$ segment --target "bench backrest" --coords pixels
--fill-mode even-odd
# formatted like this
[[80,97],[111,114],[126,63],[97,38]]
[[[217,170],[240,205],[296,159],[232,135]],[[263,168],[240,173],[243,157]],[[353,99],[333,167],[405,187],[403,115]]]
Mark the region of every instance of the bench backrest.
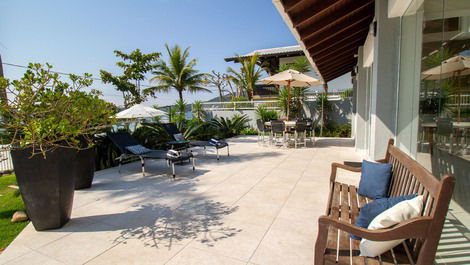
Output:
[[443,226],[454,187],[454,177],[448,175],[444,175],[439,179],[413,159],[393,145],[394,141],[390,139],[388,145],[385,161],[392,164],[392,176],[389,194],[390,197],[412,194],[419,194],[424,196],[424,207],[422,215],[432,217],[433,220],[426,237],[422,239],[411,239],[408,241],[410,248],[410,253],[418,264],[432,264],[440,238]]

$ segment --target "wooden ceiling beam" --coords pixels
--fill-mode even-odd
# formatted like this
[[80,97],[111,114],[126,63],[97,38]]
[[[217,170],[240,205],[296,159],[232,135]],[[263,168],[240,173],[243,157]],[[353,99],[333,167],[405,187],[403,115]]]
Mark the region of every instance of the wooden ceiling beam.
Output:
[[369,28],[370,23],[372,22],[373,14],[368,16],[364,17],[353,23],[349,24],[342,25],[338,25],[334,27],[329,28],[328,30],[324,30],[315,35],[305,36],[299,35],[304,43],[315,43],[315,45],[320,45],[320,44],[329,40],[335,37],[341,39],[348,35],[361,30],[365,28]]
[[323,79],[327,82],[328,82],[337,78],[349,72],[352,72],[352,69],[351,69],[347,68],[349,69],[344,69],[335,73],[336,74],[333,74]]
[[298,12],[294,12],[296,11],[291,9],[290,15],[292,19],[293,26],[296,28],[300,26],[304,23],[308,22],[315,18],[319,17],[323,17],[329,10],[333,9],[337,6],[343,4],[347,2],[354,2],[354,0],[322,0],[318,1],[312,1],[304,2],[305,4],[303,6],[297,5]]
[[331,61],[338,60],[339,58],[354,57],[354,55],[356,52],[357,47],[355,46],[354,46],[347,49],[341,50],[335,53],[330,54],[330,56],[329,57],[317,58],[312,57],[316,63],[317,64],[323,64],[327,63]]
[[317,49],[308,49],[309,52],[312,57],[319,58],[323,57],[323,55],[328,55],[332,53],[336,53],[339,50],[347,48],[351,46],[355,46],[357,47],[363,45],[365,41],[365,37],[367,33],[367,30],[366,30],[362,32],[358,32],[358,34],[351,35],[351,36],[339,41],[335,41],[333,45],[323,46],[317,47]]
[[334,79],[348,72],[351,72],[356,64],[357,63],[354,62],[347,64],[337,68],[337,69],[331,71],[324,75],[324,76],[322,75],[324,79],[325,80],[329,81]]
[[286,13],[290,12],[291,10],[300,5],[304,2],[310,0],[281,0],[281,2],[283,6]]
[[348,58],[343,60],[339,60],[335,62],[331,62],[323,65],[318,65],[317,63],[317,66],[319,70],[323,77],[323,74],[328,75],[328,72],[331,72],[335,70],[335,68],[338,68],[343,66],[344,65],[348,65],[356,61],[356,58],[352,57],[354,58]]
[[374,2],[369,0],[358,0],[352,1],[349,5],[342,8],[337,11],[326,16],[312,16],[312,19],[306,20],[306,22],[298,25],[293,24],[297,29],[300,35],[307,36],[317,34],[321,31],[339,24],[346,25],[358,20],[364,17],[374,13]]
[[365,42],[365,37],[368,31],[368,27],[366,27],[354,32],[350,32],[350,34],[344,34],[338,35],[332,38],[329,42],[315,43],[312,41],[303,42],[307,50],[310,50],[314,52],[322,52],[327,49],[328,49],[333,46],[340,45],[344,43],[349,43],[359,38],[363,38]]

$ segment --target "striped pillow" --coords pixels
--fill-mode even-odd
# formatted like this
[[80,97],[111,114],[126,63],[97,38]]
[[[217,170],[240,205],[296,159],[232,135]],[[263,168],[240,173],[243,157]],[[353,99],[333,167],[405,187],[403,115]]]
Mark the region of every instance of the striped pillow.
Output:
[[152,151],[152,150],[145,147],[141,145],[134,145],[130,146],[127,146],[126,149],[130,152],[137,155],[148,153]]

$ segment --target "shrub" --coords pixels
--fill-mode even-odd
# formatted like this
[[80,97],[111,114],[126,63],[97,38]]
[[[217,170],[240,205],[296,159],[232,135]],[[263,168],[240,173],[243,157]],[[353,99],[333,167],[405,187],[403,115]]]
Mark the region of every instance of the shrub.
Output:
[[256,112],[257,118],[261,119],[264,122],[279,118],[279,113],[275,110],[268,110],[265,106],[261,105],[257,107]]
[[248,124],[249,119],[247,115],[239,115],[235,114],[232,118],[228,118],[220,117],[214,119],[210,122],[212,127],[216,128],[215,137],[220,138],[225,138],[234,136],[240,134],[243,129],[247,127],[247,122]]
[[26,72],[20,80],[9,81],[2,78],[2,87],[6,87],[15,97],[7,102],[2,102],[0,109],[3,117],[0,126],[7,130],[11,145],[17,148],[32,148],[33,155],[41,153],[45,156],[47,152],[60,147],[79,149],[87,148],[93,145],[93,135],[99,132],[104,128],[112,125],[115,121],[111,117],[116,113],[113,105],[99,98],[101,94],[96,89],[86,93],[82,89],[91,85],[93,81],[90,74],[86,74],[82,77],[74,75],[69,75],[71,84],[60,80],[59,75],[51,71],[52,66],[48,64],[44,66],[38,63],[34,64],[30,63]]
[[240,133],[240,135],[257,135],[258,133],[258,131],[256,129],[249,127],[242,129]]

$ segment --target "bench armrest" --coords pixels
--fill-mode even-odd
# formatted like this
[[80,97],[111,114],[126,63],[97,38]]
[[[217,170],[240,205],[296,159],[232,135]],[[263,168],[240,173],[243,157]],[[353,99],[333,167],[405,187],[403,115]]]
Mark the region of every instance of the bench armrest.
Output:
[[331,165],[331,169],[330,182],[334,182],[336,178],[337,174],[337,168],[339,168],[353,172],[361,172],[361,167],[354,167],[338,163],[332,163]]
[[323,256],[325,252],[328,236],[329,226],[334,227],[346,232],[351,233],[363,238],[375,241],[384,241],[400,239],[415,238],[425,238],[433,219],[430,217],[417,217],[401,223],[392,228],[376,230],[371,230],[356,226],[356,225],[327,216],[320,216],[318,221],[319,227],[317,239],[315,245],[315,264],[323,264]]
[[319,226],[325,226],[327,227],[332,226],[349,233],[351,233],[363,238],[376,241],[384,241],[400,239],[407,238],[422,238],[426,236],[429,226],[433,219],[430,217],[416,217],[401,223],[391,228],[376,230],[371,230],[363,228],[347,222],[343,221],[327,216],[321,216],[319,219]]

